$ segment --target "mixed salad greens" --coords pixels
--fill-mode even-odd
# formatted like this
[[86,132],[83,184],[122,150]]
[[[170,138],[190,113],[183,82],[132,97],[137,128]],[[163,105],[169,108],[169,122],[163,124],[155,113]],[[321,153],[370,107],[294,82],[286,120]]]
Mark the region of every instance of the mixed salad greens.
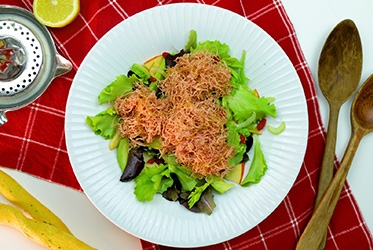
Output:
[[[211,214],[216,205],[214,201],[214,193],[224,193],[233,187],[235,182],[244,187],[260,182],[267,169],[267,164],[260,145],[259,136],[265,124],[267,116],[276,117],[276,108],[273,103],[274,97],[260,97],[257,90],[250,89],[247,85],[248,79],[244,73],[245,51],[243,51],[240,60],[229,55],[230,49],[228,45],[216,40],[212,41],[197,42],[197,32],[191,29],[188,41],[184,48],[178,53],[164,53],[142,64],[134,63],[127,75],[120,75],[111,83],[102,90],[98,97],[99,104],[107,104],[108,108],[94,116],[86,116],[86,122],[95,133],[110,141],[109,146],[111,150],[117,149],[118,162],[122,171],[121,181],[129,181],[134,180],[136,185],[134,191],[137,200],[143,202],[152,200],[156,194],[161,194],[168,200],[177,201],[192,211]],[[219,105],[226,109],[228,114],[228,121],[225,125],[228,133],[227,143],[235,148],[234,157],[229,160],[230,172],[223,177],[212,175],[197,179],[189,169],[179,164],[175,156],[170,154],[160,155],[159,150],[162,146],[161,140],[155,140],[144,147],[132,148],[128,138],[122,138],[116,129],[121,118],[113,107],[113,103],[118,97],[130,95],[137,83],[145,84],[162,99],[162,94],[156,85],[167,76],[167,68],[174,66],[176,58],[186,53],[195,53],[202,50],[206,50],[216,54],[229,68],[231,72],[230,82],[232,86],[230,94],[219,99]],[[253,156],[247,174],[243,178],[244,166],[248,159],[247,153],[253,144]],[[285,128],[284,121],[278,128],[267,126],[272,134],[280,134]]]

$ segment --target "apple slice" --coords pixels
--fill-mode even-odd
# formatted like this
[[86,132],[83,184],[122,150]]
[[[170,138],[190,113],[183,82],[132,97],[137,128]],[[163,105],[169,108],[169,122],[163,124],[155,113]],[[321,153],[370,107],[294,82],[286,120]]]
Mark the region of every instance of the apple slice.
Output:
[[238,184],[240,184],[243,178],[245,166],[245,163],[240,163],[232,168],[224,177],[227,180],[229,180]]
[[160,55],[158,55],[151,58],[144,63],[145,67],[147,67],[149,71],[151,76],[155,77],[156,79],[160,80],[163,78],[162,69],[163,71],[166,67],[165,63],[165,59],[162,54]]
[[163,55],[158,55],[156,56],[155,56],[147,60],[144,64],[148,69],[149,70],[151,69],[154,64],[156,60],[160,60],[158,58]]

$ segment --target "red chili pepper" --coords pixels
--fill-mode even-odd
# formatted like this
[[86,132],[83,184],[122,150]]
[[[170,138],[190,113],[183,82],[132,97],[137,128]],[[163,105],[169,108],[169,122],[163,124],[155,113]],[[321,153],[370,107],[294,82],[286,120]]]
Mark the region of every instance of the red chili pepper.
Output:
[[163,163],[163,160],[158,158],[156,158],[155,161],[158,165]]
[[149,82],[156,82],[157,80],[155,77],[151,76],[150,75]]
[[147,164],[151,164],[155,163],[155,159],[154,158],[150,158],[147,162]]
[[257,125],[257,130],[259,130],[259,131],[263,129],[265,127],[266,123],[266,118],[263,118]]
[[158,165],[163,163],[163,160],[158,158],[151,158],[145,163],[149,164],[153,164],[154,163],[158,164]]
[[240,137],[240,143],[245,144],[246,144],[246,139],[244,135],[240,134],[239,133]]

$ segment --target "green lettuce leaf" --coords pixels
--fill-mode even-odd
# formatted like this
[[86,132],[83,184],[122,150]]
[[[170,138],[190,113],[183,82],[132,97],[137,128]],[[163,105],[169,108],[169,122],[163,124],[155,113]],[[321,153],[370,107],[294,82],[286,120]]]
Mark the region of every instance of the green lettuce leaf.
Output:
[[211,187],[216,191],[221,194],[223,194],[234,186],[234,184],[229,183],[225,182],[222,178],[214,175],[215,176],[210,176],[206,177],[204,182],[198,186],[195,187],[191,193],[188,198],[188,204],[190,208],[194,206],[196,203],[200,201],[203,195],[203,194],[208,187]]
[[98,96],[99,104],[107,103],[108,102],[113,101],[118,97],[122,95],[125,91],[131,91],[134,85],[134,83],[139,81],[137,77],[134,75],[128,77],[124,75],[120,75],[116,77],[116,80],[111,83],[104,88]]
[[245,143],[241,143],[241,134],[247,137],[251,134],[248,129],[244,128],[237,127],[237,125],[234,121],[230,121],[226,123],[227,131],[228,133],[227,142],[229,146],[233,146],[235,149],[235,154],[228,162],[229,166],[235,166],[239,164],[243,159],[246,152],[247,147]]
[[221,194],[225,193],[226,192],[231,189],[234,185],[235,184],[225,182],[223,178],[213,175],[215,176],[209,176],[205,178],[207,178],[207,182],[211,183],[211,187],[215,189],[214,190]]
[[222,102],[232,113],[234,120],[238,123],[243,123],[252,116],[255,111],[256,121],[260,121],[261,120],[268,115],[273,116],[271,117],[276,117],[276,109],[275,105],[270,103],[268,98],[264,97],[258,98],[255,93],[249,89],[246,85],[241,85],[232,91],[231,95],[224,97],[226,100]]
[[166,165],[162,164],[146,164],[143,170],[135,179],[136,187],[135,185],[134,193],[138,201],[149,201],[153,200],[155,193],[162,193],[170,187],[171,187],[173,183],[173,179],[170,177],[170,173]]
[[250,80],[246,77],[245,73],[244,68],[246,57],[246,51],[244,50],[243,49],[242,54],[240,59],[241,67],[238,68],[238,77],[236,77],[236,82],[232,81],[233,84],[239,84],[246,85],[247,81]]
[[261,145],[258,139],[258,135],[254,134],[253,133],[254,145],[253,159],[248,173],[244,179],[241,183],[241,186],[249,186],[252,184],[259,183],[261,179],[264,175],[268,168],[265,160],[264,155],[261,149]]
[[217,40],[212,41],[210,40],[206,40],[206,41],[198,43],[196,48],[190,51],[193,53],[200,51],[208,51],[217,55],[223,60],[229,58],[231,58],[229,54],[229,51],[230,49],[228,45]]
[[212,40],[208,40],[197,44],[197,47],[193,50],[190,52],[194,53],[200,51],[208,51],[219,56],[220,59],[226,63],[228,67],[232,69],[236,69],[243,68],[243,65],[241,61],[234,57],[231,57],[229,53],[230,49],[228,45],[217,40],[211,41]]
[[107,109],[94,116],[87,116],[86,119],[86,124],[89,125],[96,135],[100,135],[104,137],[106,139],[111,139],[115,136],[119,117],[114,109],[114,108],[111,107]]
[[190,32],[187,43],[184,48],[185,53],[186,52],[189,52],[194,49],[196,48],[197,44],[197,34],[195,30],[190,30]]
[[177,165],[169,164],[168,166],[171,173],[172,173],[176,174],[181,184],[183,189],[182,191],[191,191],[195,188],[199,181],[199,180],[193,177],[191,171],[190,171],[184,167]]
[[210,185],[211,184],[207,182],[202,185],[194,188],[194,189],[191,193],[188,198],[188,202],[189,208],[192,208],[200,199],[202,194]]

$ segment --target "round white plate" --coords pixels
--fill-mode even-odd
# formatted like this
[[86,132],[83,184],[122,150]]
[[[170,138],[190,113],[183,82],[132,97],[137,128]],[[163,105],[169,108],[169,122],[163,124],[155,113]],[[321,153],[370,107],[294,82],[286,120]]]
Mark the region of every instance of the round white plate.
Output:
[[[171,4],[153,8],[135,15],[122,22],[109,31],[92,49],[82,63],[73,82],[67,102],[65,123],[67,146],[72,166],[79,182],[92,203],[110,220],[125,231],[148,241],[168,246],[193,247],[215,244],[235,237],[251,229],[271,214],[288,193],[298,174],[304,158],[308,132],[308,118],[305,97],[300,81],[293,66],[284,52],[270,36],[257,26],[238,14],[216,7],[206,5],[190,3],[186,4]],[[214,196],[217,206],[212,215],[196,214],[188,211],[176,202],[170,202],[157,195],[153,201],[148,203],[138,202],[133,194],[134,182],[124,183],[119,181],[121,173],[116,158],[116,152],[108,150],[108,142],[101,137],[95,135],[85,123],[86,116],[96,114],[108,107],[99,105],[97,96],[104,87],[114,80],[117,75],[126,74],[133,62],[140,63],[165,51],[178,51],[185,46],[191,28],[197,31],[198,41],[217,39],[229,45],[233,56],[240,58],[242,51],[247,50],[245,69],[251,88],[257,88],[262,96],[274,96],[278,114],[277,119],[269,119],[268,123],[276,126],[282,121],[286,121],[287,129],[281,135],[275,136],[265,130],[259,138],[268,164],[268,171],[260,183],[246,188],[236,186],[224,194]]]

